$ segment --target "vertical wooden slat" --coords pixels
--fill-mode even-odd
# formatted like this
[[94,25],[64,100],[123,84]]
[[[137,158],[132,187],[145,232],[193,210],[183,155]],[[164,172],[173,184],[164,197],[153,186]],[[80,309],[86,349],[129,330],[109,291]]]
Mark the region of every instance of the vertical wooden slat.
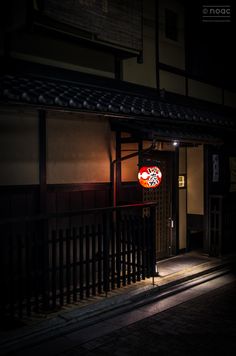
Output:
[[73,228],[72,236],[73,242],[73,301],[76,302],[77,300],[77,235],[76,230],[77,229]]
[[96,230],[95,225],[92,225],[92,237],[91,235],[92,243],[92,295],[96,295],[96,235]]
[[66,232],[66,287],[67,303],[69,304],[71,300],[71,290],[70,292],[71,286],[71,264],[70,258],[71,260],[70,251],[71,233],[71,229],[67,229]]
[[137,261],[136,260],[137,268],[137,281],[140,281],[141,267],[140,255],[141,249],[141,233],[140,229],[141,227],[140,222],[140,218],[138,215],[135,220],[136,230],[136,243],[137,257],[136,255]]
[[85,270],[86,276],[86,297],[89,297],[90,293],[90,235],[89,226],[86,226],[85,229],[85,237],[86,255],[86,272]]
[[98,226],[98,250],[97,255],[98,261],[97,266],[98,264],[98,293],[101,293],[102,291],[102,231],[100,223]]
[[84,234],[83,229],[84,228],[80,227],[79,232],[79,245],[80,249],[79,254],[80,258],[79,262],[80,270],[80,288],[79,286],[80,294],[80,298],[82,301],[84,294],[84,250],[84,242],[83,244],[84,238]]
[[31,253],[32,249],[31,244],[31,237],[29,228],[28,228],[25,239],[25,263],[26,283],[26,311],[28,316],[32,315],[31,314],[31,297],[32,287],[32,283],[31,270],[32,272],[31,265]]
[[[4,315],[4,314],[6,310],[6,305],[9,299],[8,300],[9,288],[7,282],[6,274],[6,270],[8,273],[9,269],[8,269],[5,261],[5,257],[6,253],[9,257],[8,250],[8,246],[6,245],[8,234],[6,229],[5,231],[6,226],[0,226],[0,233],[2,237],[0,253],[0,282],[2,285],[2,290],[0,294],[0,315]],[[5,272],[4,269],[4,264],[5,266]]]
[[42,287],[43,285],[42,295],[43,309],[48,310],[49,308],[49,249],[48,228],[48,222],[49,221],[45,220],[42,223],[42,236],[40,237],[41,241],[42,251],[43,252],[42,261],[43,265],[42,266]]
[[59,301],[60,299],[60,305],[63,306],[64,304],[64,262],[63,249],[64,243],[63,230],[60,229],[59,232],[59,288],[60,296]]
[[34,232],[33,241],[33,251],[34,271],[34,286],[35,306],[35,311],[38,312],[39,310],[39,296],[41,287],[41,283],[40,262],[40,256],[39,252],[40,248],[39,241],[39,230],[36,228]]
[[127,227],[126,225],[127,233],[127,283],[130,284],[131,282],[131,220],[129,216],[127,216]]
[[[113,220],[108,222],[111,223],[110,235],[111,247],[110,245],[111,251],[110,250],[111,255],[111,289],[114,289],[115,287],[115,235],[114,226],[114,222]],[[111,216],[110,216],[112,220],[114,218],[112,214]]]
[[131,223],[131,238],[132,256],[132,282],[135,283],[136,281],[136,226],[134,217],[131,217],[130,221]]
[[146,249],[146,270],[147,278],[151,277],[150,276],[150,267],[151,263],[150,254],[150,234],[149,236],[150,228],[150,217],[146,216],[145,219],[145,231]]
[[106,294],[109,290],[109,249],[108,238],[109,234],[108,225],[108,214],[104,213],[103,216],[103,289]]
[[52,304],[53,308],[56,308],[57,298],[57,282],[56,284],[57,274],[57,233],[54,229],[52,232],[52,241],[51,239],[52,246],[51,251],[52,249],[52,265],[51,270],[52,282],[51,280],[52,288]]
[[22,255],[23,239],[21,235],[18,234],[16,237],[17,241],[17,269],[16,273],[17,279],[17,297],[18,315],[21,319],[22,318],[23,306],[22,284],[23,283],[22,272],[23,272],[22,267],[22,260],[23,262]]
[[120,211],[117,211],[116,216],[116,264],[117,282],[117,286],[119,289],[121,284],[120,282],[121,264],[121,216]]
[[15,294],[15,284],[13,263],[14,257],[14,240],[12,232],[11,233],[9,237],[9,296],[8,294],[9,299],[10,315],[13,316],[14,316],[15,312],[14,300]]
[[122,285],[125,286],[126,284],[126,252],[127,234],[127,225],[126,220],[124,217],[122,220]]
[[146,221],[145,217],[146,216],[142,217],[141,239],[142,257],[142,279],[144,280],[146,276],[146,234],[145,221]]

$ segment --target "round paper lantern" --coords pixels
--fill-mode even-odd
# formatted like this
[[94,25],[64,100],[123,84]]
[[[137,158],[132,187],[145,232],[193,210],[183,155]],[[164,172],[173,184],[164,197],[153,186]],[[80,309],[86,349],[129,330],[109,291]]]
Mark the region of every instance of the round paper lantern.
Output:
[[162,176],[162,174],[160,170],[157,166],[144,166],[140,168],[138,175],[139,183],[145,188],[155,188],[159,186],[161,182]]

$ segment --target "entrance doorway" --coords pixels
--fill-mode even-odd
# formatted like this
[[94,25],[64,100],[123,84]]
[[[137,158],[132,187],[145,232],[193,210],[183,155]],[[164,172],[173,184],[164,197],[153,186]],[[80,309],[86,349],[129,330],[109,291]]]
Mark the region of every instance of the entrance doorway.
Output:
[[173,152],[161,151],[154,151],[148,158],[152,160],[157,161],[157,164],[160,169],[162,173],[162,180],[160,185],[156,188],[151,189],[143,188],[143,201],[146,202],[154,201],[157,203],[156,214],[156,255],[157,259],[160,259],[168,257],[174,254],[175,250],[176,242],[174,239],[173,229],[174,225],[172,210],[173,210],[172,203],[172,190],[174,173],[173,170]]

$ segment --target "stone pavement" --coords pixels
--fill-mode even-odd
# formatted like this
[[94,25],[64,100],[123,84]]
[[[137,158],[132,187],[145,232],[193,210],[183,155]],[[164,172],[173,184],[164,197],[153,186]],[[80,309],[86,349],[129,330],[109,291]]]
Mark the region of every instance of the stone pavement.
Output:
[[[47,316],[47,318],[40,322],[31,321],[22,328],[8,332],[0,331],[0,354],[13,354],[17,350],[35,344],[50,343],[50,339],[58,337],[64,333],[73,333],[73,331],[78,329],[85,330],[87,326],[99,322],[106,316],[106,318],[111,317],[114,313],[127,312],[133,308],[139,308],[147,303],[151,303],[153,298],[165,298],[169,295],[179,293],[182,287],[183,290],[190,287],[188,284],[187,288],[184,283],[193,280],[193,283],[203,283],[194,280],[198,277],[204,276],[216,272],[220,274],[225,273],[224,269],[232,265],[233,256],[228,256],[224,258],[213,258],[197,253],[190,253],[181,255],[159,262],[158,265],[159,276],[152,279],[148,279],[132,285],[110,292],[107,297],[102,296],[97,298],[93,298],[80,306],[70,306],[61,311],[56,315]],[[132,319],[134,321],[142,319],[144,315],[136,312],[136,317]],[[108,331],[114,330],[114,326],[106,326]],[[59,340],[56,349],[60,348],[60,342]],[[104,334],[104,330],[102,331],[100,336]],[[120,327],[123,326],[121,322]]]
[[94,355],[99,356],[139,356],[158,355],[162,356],[175,355],[179,356],[210,355],[236,355],[236,281],[235,281],[177,306],[122,328],[116,331],[95,339],[78,347],[74,347],[64,352],[58,354],[58,356],[90,356]]

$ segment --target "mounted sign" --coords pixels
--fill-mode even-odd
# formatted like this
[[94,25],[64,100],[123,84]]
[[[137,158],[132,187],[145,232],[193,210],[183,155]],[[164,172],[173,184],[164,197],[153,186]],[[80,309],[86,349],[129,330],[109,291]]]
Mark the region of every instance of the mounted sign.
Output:
[[162,174],[160,170],[157,166],[144,166],[140,168],[138,175],[139,183],[145,188],[155,188],[159,186],[161,182],[162,178]]
[[219,182],[219,155],[217,154],[213,154],[212,157],[212,168],[213,166],[212,173],[212,182],[216,183]]

